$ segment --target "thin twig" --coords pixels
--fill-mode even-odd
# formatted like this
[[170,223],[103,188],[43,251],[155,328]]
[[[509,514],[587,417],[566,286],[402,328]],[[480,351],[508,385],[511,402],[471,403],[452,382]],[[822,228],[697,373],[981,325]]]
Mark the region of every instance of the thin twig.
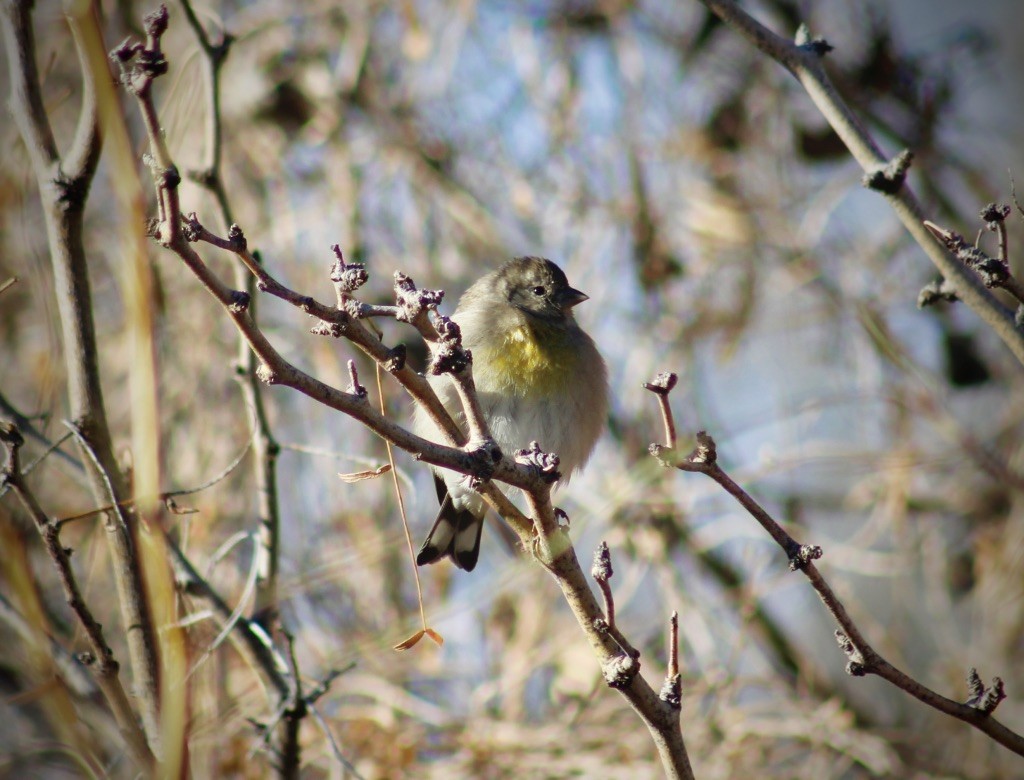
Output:
[[656,395],[663,421],[666,446],[675,449],[677,436],[672,410],[668,400],[669,395],[677,383],[678,379],[676,373],[664,372],[658,374],[652,381],[643,383],[643,387]]
[[674,677],[679,675],[679,664],[678,660],[679,644],[679,636],[678,615],[677,611],[673,611],[670,617],[669,650],[668,673],[668,677]]
[[865,184],[884,196],[903,225],[941,273],[953,286],[959,298],[993,329],[1019,361],[1024,363],[1024,332],[1016,326],[1012,312],[995,299],[960,263],[954,262],[924,227],[924,212],[904,178],[909,160],[906,155],[899,155],[891,161],[885,158],[857,116],[839,95],[823,67],[823,58],[831,48],[824,40],[812,39],[806,28],[800,28],[795,43],[777,35],[752,17],[734,0],[699,0],[702,4],[759,50],[786,68],[802,85],[815,105],[847,147],[866,174]]
[[610,551],[606,543],[602,541],[595,551],[591,570],[591,574],[601,590],[604,603],[605,629],[626,655],[637,660],[640,656],[639,651],[635,649],[618,628],[615,618],[615,607],[613,595],[609,580],[614,574],[612,566]]
[[[252,666],[260,669],[282,701],[291,691],[286,663],[275,650],[268,634],[260,625],[242,615],[233,621],[235,629],[234,635],[240,638],[244,652]],[[220,595],[199,572],[194,565],[170,536],[164,535],[179,587],[185,595],[205,601],[224,624],[232,621],[233,610]]]
[[1000,234],[1000,258],[993,258],[978,247],[969,245],[960,234],[943,228],[927,220],[924,223],[925,228],[941,242],[957,259],[977,273],[986,287],[1004,289],[1016,298],[1020,303],[1024,303],[1024,284],[1014,277],[1005,258],[1006,251],[1006,230],[1004,222],[1008,210],[1000,219],[988,221],[990,225],[995,225]]
[[240,464],[252,446],[252,442],[247,442],[237,456],[220,472],[201,484],[192,487],[164,492],[160,494],[160,499],[165,501],[171,498],[180,496],[191,495],[204,491],[214,486],[228,477]]
[[[204,649],[202,654],[192,665],[187,674],[187,679],[191,677],[213,654],[227,637],[236,629],[255,590],[258,573],[258,556],[253,555],[250,570],[236,606],[224,620],[220,631],[213,641]],[[245,538],[251,539],[258,546],[258,542],[251,533],[245,533]]]
[[119,665],[105,639],[101,625],[97,622],[83,597],[71,566],[69,550],[61,543],[58,525],[46,515],[35,496],[29,489],[20,469],[19,452],[24,440],[19,431],[12,423],[0,422],[0,441],[4,444],[8,459],[0,474],[0,481],[10,485],[33,520],[42,538],[43,544],[56,569],[67,603],[82,629],[91,649],[91,653],[83,654],[82,659],[92,671],[117,722],[133,760],[138,768],[147,773],[154,772],[156,761],[119,678]]
[[[158,499],[168,505],[171,510],[178,514],[185,513],[173,505],[173,498],[185,495],[191,495],[210,488],[229,476],[238,466],[252,445],[248,442],[238,456],[221,472],[200,485],[191,488],[162,492],[158,494]],[[102,513],[111,511],[117,508],[124,509],[135,506],[137,498],[129,498],[115,504],[109,504],[72,515],[62,517],[57,520],[58,525],[62,526],[67,523],[87,518]],[[65,435],[60,441],[75,434],[73,432]]]
[[[0,412],[17,425],[22,434],[34,440],[46,448],[46,455],[53,453],[63,462],[75,469],[84,477],[85,469],[82,463],[73,456],[59,449],[59,444],[67,440],[68,434],[63,435],[57,442],[51,441],[34,425],[32,420],[21,412],[0,392]],[[24,469],[24,473],[30,473],[31,469],[42,459],[42,455],[38,459]]]
[[360,774],[356,768],[344,755],[329,725],[320,713],[318,708],[310,704],[309,709],[314,720],[318,725],[325,737],[331,750],[332,754],[335,758],[345,769],[349,773],[357,780],[365,780],[364,776]]
[[841,629],[843,649],[851,660],[846,671],[855,675],[874,674],[883,678],[931,707],[968,723],[1019,755],[1024,755],[1024,737],[1010,730],[990,716],[991,710],[986,711],[948,699],[929,689],[888,662],[872,648],[835,593],[816,567],[814,561],[823,555],[820,547],[800,544],[718,465],[715,442],[702,430],[697,435],[698,445],[689,456],[681,457],[677,451],[655,444],[650,445],[650,452],[665,466],[710,477],[739,502],[762,526],[786,554],[791,570],[799,570],[805,575]]
[[[48,444],[45,450],[30,463],[22,468],[22,474],[26,476],[32,473],[34,469],[53,453],[65,454],[59,449],[62,444],[72,437],[72,433],[68,432],[55,441]],[[0,499],[4,496],[9,487],[0,487]],[[73,463],[75,459],[67,456]]]
[[678,651],[678,613],[674,611],[670,615],[669,628],[668,651],[668,663],[666,676],[659,697],[675,709],[681,709],[681,677],[679,672]]

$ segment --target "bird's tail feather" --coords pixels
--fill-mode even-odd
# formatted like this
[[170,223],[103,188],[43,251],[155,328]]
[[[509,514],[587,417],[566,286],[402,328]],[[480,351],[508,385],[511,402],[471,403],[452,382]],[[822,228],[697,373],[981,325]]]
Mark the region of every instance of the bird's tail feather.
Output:
[[417,565],[424,565],[434,563],[448,555],[456,566],[469,572],[475,568],[478,559],[484,516],[478,517],[468,510],[455,508],[446,491],[440,509],[433,525],[417,555]]

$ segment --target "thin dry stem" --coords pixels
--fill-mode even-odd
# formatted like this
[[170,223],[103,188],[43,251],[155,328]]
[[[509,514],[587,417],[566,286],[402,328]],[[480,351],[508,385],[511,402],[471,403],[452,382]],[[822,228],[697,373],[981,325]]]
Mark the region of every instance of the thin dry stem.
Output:
[[[428,629],[422,592],[422,588],[419,576],[419,568],[415,563],[416,554],[407,517],[404,500],[398,478],[397,471],[394,460],[392,447],[389,442],[385,442],[393,485],[399,508],[405,537],[412,567],[422,628],[425,633]],[[381,414],[386,415],[380,364],[376,364],[376,380]]]

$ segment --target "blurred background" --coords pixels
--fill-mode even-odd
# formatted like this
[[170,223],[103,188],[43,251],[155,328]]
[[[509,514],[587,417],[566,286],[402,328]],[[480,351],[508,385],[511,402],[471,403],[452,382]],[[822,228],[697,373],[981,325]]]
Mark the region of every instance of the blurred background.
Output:
[[[917,309],[917,294],[937,273],[878,196],[860,186],[861,173],[794,79],[689,0],[524,2],[472,0],[347,3],[253,1],[196,4],[203,26],[236,37],[223,71],[224,176],[235,217],[273,275],[294,289],[330,303],[331,243],[370,270],[364,300],[390,303],[393,271],[445,292],[445,313],[472,280],[514,254],[551,257],[590,298],[576,313],[609,362],[614,400],[607,431],[587,469],[557,495],[583,562],[601,539],[612,548],[618,624],[642,651],[643,674],[657,687],[664,673],[667,614],[679,610],[684,678],[683,729],[698,778],[1020,777],[1021,759],[879,680],[847,678],[826,610],[753,520],[707,478],[662,470],[646,452],[662,432],[655,402],[640,386],[662,369],[681,374],[672,398],[683,448],[698,428],[715,436],[723,466],[802,541],[825,548],[820,566],[876,648],[896,665],[952,699],[966,700],[966,670],[1004,677],[1009,695],[997,717],[1019,733],[1024,727],[1024,533],[1021,369],[998,340],[962,303]],[[428,621],[447,641],[397,654],[390,647],[419,627],[412,570],[390,479],[346,483],[336,476],[386,463],[384,443],[352,421],[282,387],[264,393],[280,454],[282,614],[310,680],[353,663],[320,705],[347,759],[366,777],[661,777],[648,732],[619,696],[605,689],[597,665],[549,576],[487,529],[479,567],[471,576],[443,564],[421,570]],[[1011,203],[1011,177],[1024,178],[1022,19],[1018,2],[770,0],[746,5],[774,30],[790,36],[802,20],[835,47],[827,61],[837,86],[886,152],[915,151],[910,180],[930,219],[974,239],[986,202]],[[237,347],[233,326],[175,257],[152,246],[166,490],[197,486],[225,468],[247,444],[246,414],[232,371]],[[21,279],[0,297],[0,395],[54,438],[67,411],[63,359],[35,180],[13,122],[0,124],[0,279]],[[191,756],[197,776],[262,776],[267,760],[247,757],[256,735],[247,719],[270,717],[256,674],[228,647],[202,657],[218,627],[197,618]],[[103,162],[85,216],[107,409],[126,462],[130,462],[128,359],[116,232],[135,228],[110,207],[110,171]],[[251,543],[214,555],[225,541],[256,526],[250,468],[188,499],[198,513],[178,518],[181,543],[234,604],[253,565]],[[181,169],[207,165],[205,85],[197,43],[176,3],[164,44],[171,72],[156,85],[162,125]],[[2,768],[59,772],[22,642],[1,625]],[[264,299],[259,317],[271,341],[292,362],[338,388],[347,386],[346,361],[354,356],[373,394],[373,367],[345,342],[309,335],[310,320],[286,303]],[[80,78],[60,4],[40,1],[34,14],[45,98],[61,148],[68,146],[79,106]],[[123,658],[100,522],[88,519],[65,532],[87,594]],[[50,567],[10,495],[0,499],[0,522],[29,554],[61,644],[80,650]],[[427,470],[399,451],[396,461],[417,545],[437,511]],[[53,457],[32,476],[50,514],[68,517],[93,505]],[[150,4],[122,0],[102,3],[108,48],[135,30]],[[307,776],[338,776],[324,737],[311,725],[303,734]],[[223,236],[212,196],[186,182],[182,205]],[[382,386],[390,416],[408,420],[411,402],[388,376]],[[385,321],[385,341],[424,355],[410,328]],[[1016,211],[1009,221],[1011,261],[1023,272],[1024,224]],[[123,100],[139,158],[145,146],[135,104]],[[233,257],[206,247],[202,256],[228,280]]]

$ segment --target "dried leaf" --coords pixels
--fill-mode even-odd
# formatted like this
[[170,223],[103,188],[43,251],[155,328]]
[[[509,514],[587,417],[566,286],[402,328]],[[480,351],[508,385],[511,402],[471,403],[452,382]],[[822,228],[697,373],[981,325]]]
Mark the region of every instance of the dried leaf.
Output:
[[397,651],[404,651],[413,647],[426,635],[439,646],[443,646],[444,640],[440,634],[431,628],[426,628],[418,631],[402,642],[392,648]]
[[346,474],[340,473],[338,475],[340,479],[347,483],[354,483],[375,478],[390,472],[391,468],[390,464],[384,464],[375,469]]
[[421,629],[411,636],[393,647],[394,651],[404,651],[413,647],[418,643],[425,634],[425,630]]

